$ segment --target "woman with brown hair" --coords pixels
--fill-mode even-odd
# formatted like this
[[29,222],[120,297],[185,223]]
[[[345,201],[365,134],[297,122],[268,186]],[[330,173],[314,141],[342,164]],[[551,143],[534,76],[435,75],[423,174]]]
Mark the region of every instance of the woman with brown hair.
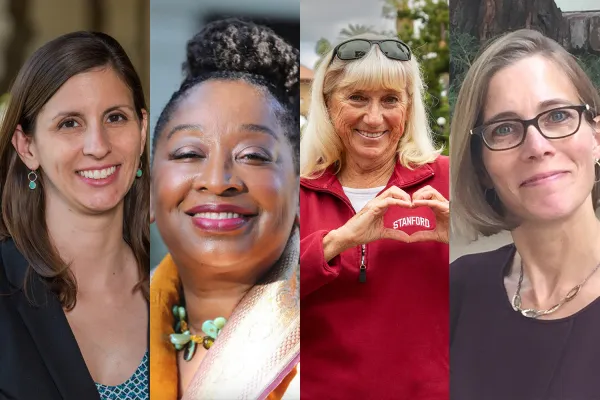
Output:
[[148,372],[147,336],[148,328],[149,198],[148,158],[146,148],[147,111],[141,82],[125,52],[115,39],[103,33],[76,32],[59,37],[38,49],[22,67],[11,89],[10,100],[0,130],[0,180],[2,217],[0,224],[0,397],[14,399],[148,399]]
[[458,230],[485,235],[510,230],[514,243],[490,252],[464,256],[451,265],[451,397],[458,400],[481,399],[499,400],[566,399],[595,399],[600,392],[600,382],[597,378],[600,365],[600,223],[594,212],[598,206],[600,173],[600,97],[598,91],[572,56],[557,43],[535,31],[520,30],[501,37],[488,46],[469,70],[458,97],[451,132],[453,206],[452,219]]
[[151,397],[164,400],[188,399],[299,399],[298,385],[289,385],[298,375],[300,338],[299,287],[298,283],[299,237],[296,221],[298,207],[299,109],[299,52],[269,28],[235,19],[211,22],[188,43],[184,80],[163,109],[154,132],[152,170],[152,217],[169,251],[152,276],[150,288],[151,332]]

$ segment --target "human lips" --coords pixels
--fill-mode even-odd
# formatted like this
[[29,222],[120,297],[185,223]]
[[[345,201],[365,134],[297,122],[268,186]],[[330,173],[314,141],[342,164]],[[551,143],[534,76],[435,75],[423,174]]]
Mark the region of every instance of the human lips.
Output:
[[90,179],[95,179],[95,180],[107,178],[116,172],[118,165],[113,165],[106,167],[100,167],[78,170],[77,173],[81,176]]
[[76,171],[77,176],[85,183],[91,186],[96,187],[102,187],[110,184],[116,181],[121,165],[117,164],[115,165],[107,165],[90,167],[82,169]]
[[257,215],[257,212],[248,207],[231,204],[205,204],[197,206],[185,211],[186,214],[192,217],[192,221],[196,227],[206,231],[219,232],[235,231],[245,226],[251,219]]
[[368,131],[360,130],[356,129],[356,132],[360,135],[366,138],[373,139],[379,138],[383,136],[387,131],[388,130],[380,131]]
[[562,178],[569,171],[551,171],[547,172],[536,174],[528,178],[521,182],[520,187],[528,187],[535,186],[547,183]]

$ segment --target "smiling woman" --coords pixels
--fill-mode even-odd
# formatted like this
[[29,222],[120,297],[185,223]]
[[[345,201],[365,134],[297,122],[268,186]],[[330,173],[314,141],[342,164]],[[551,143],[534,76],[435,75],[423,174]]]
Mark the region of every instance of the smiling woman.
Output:
[[297,374],[299,351],[298,263],[299,243],[297,228],[298,192],[299,105],[298,52],[268,28],[230,18],[209,24],[187,44],[186,78],[167,104],[158,120],[154,134],[152,172],[152,216],[170,253],[154,271],[151,284],[151,396],[164,400],[218,398],[280,399]]
[[469,70],[459,94],[451,130],[452,176],[454,195],[452,218],[457,227],[489,236],[503,230],[510,231],[514,243],[491,252],[468,255],[458,259],[451,265],[451,399],[594,399],[600,392],[597,372],[600,368],[600,348],[597,343],[600,331],[600,222],[595,214],[600,194],[600,97],[597,90],[573,57],[556,42],[533,30],[519,30],[500,37],[489,44]]
[[148,399],[147,313],[149,262],[149,183],[146,144],[147,112],[140,80],[122,47],[110,36],[100,33],[77,32],[64,35],[44,45],[33,54],[21,69],[11,89],[10,99],[0,131],[0,177],[2,217],[0,228],[0,398],[20,399]]
[[423,86],[419,66],[407,45],[397,39],[362,36],[338,44],[324,59],[314,77],[308,121],[301,142],[301,293],[303,378],[302,393],[308,399],[353,399],[362,398],[443,399],[448,397],[448,218],[448,161],[433,145],[423,102]]

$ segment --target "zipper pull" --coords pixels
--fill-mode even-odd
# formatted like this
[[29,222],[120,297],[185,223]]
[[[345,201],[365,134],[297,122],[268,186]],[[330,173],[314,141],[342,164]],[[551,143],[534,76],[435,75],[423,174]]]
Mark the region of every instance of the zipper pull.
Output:
[[359,282],[362,283],[366,283],[366,267],[365,265],[361,265],[360,267],[359,278]]
[[361,246],[361,262],[359,274],[359,283],[366,283],[366,268],[365,259],[366,245],[364,244],[362,245]]

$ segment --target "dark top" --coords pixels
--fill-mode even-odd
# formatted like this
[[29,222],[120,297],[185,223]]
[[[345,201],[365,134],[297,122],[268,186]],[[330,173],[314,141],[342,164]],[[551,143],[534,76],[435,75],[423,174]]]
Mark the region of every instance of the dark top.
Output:
[[57,298],[46,286],[36,274],[30,274],[31,279],[26,289],[38,305],[33,307],[26,297],[23,286],[28,264],[17,248],[12,240],[0,243],[0,399],[23,400],[100,400],[98,391],[89,373],[75,338],[71,330],[61,305]]
[[464,256],[451,264],[450,275],[451,309],[450,355],[451,361],[450,386],[451,400],[600,400],[600,297],[574,315],[559,320],[536,320],[525,317],[513,310],[504,287],[504,278],[509,269],[516,250],[513,244],[491,252]]

